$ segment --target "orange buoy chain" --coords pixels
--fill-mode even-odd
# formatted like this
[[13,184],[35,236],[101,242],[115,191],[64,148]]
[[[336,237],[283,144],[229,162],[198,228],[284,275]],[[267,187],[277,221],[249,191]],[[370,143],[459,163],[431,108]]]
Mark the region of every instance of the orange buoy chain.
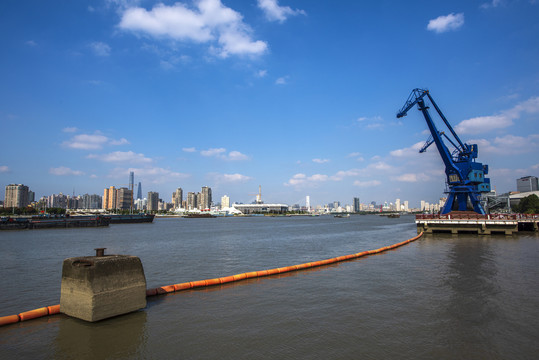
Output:
[[230,276],[195,281],[163,286],[146,290],[146,296],[152,296],[180,291],[195,288],[206,287],[244,280],[247,279],[261,277],[306,269],[316,267],[358,258],[369,255],[384,252],[407,244],[420,238],[424,234],[422,232],[415,237],[399,243],[373,250],[356,253],[324,260],[266,270],[243,273]]
[[[160,287],[146,290],[146,296],[152,296],[185,290],[193,288],[205,287],[239,281],[251,278],[261,277],[322,266],[338,262],[354,259],[373,254],[384,252],[407,244],[420,238],[424,234],[422,232],[415,237],[402,242],[374,250],[366,251],[308,263],[259,271],[255,271],[218,278],[194,281]],[[0,317],[0,326],[11,324],[60,313],[60,305],[54,305],[23,312],[17,315],[12,315]]]

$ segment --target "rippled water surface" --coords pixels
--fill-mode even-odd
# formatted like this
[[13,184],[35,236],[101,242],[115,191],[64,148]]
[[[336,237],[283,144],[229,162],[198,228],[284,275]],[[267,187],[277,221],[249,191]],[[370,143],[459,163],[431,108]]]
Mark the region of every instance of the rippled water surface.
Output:
[[[96,323],[88,323],[61,315],[0,327],[0,358],[65,359],[274,359],[278,358],[385,359],[536,359],[539,351],[539,236],[536,232],[511,236],[437,235],[426,237],[395,250],[325,267],[149,298],[147,309]],[[69,257],[92,255],[96,247],[106,247],[108,254],[138,255],[143,262],[148,288],[314,261],[386,246],[415,236],[414,218],[408,215],[397,219],[375,216],[354,216],[342,219],[323,216],[319,217],[181,219],[158,219],[152,224],[112,225],[108,228],[43,230],[0,232],[0,317],[59,303],[62,260]]]

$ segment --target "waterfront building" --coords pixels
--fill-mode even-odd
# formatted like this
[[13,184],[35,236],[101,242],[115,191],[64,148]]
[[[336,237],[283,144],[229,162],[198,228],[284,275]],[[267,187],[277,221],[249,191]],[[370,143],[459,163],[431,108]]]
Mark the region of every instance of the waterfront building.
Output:
[[101,209],[102,207],[102,197],[99,195],[95,194],[91,195],[87,194],[85,194],[80,197],[80,201],[79,208],[84,209]]
[[57,194],[59,195],[54,194],[49,196],[48,199],[47,203],[47,207],[59,208],[66,209],[68,205],[68,197],[65,195],[61,193]]
[[539,181],[538,177],[532,176],[526,176],[516,180],[517,186],[517,191],[521,192],[525,192],[538,191],[539,189]]
[[191,210],[193,210],[197,208],[197,197],[196,193],[192,192],[188,192],[187,199],[187,204],[186,209]]
[[181,208],[183,199],[183,192],[182,188],[177,188],[175,192],[173,192],[172,197],[172,202],[174,206],[174,208]]
[[401,211],[401,203],[400,199],[396,199],[395,204],[395,209],[398,213],[399,212]]
[[359,212],[361,211],[360,206],[360,198],[358,197],[354,197],[353,200],[353,211],[355,212]]
[[117,198],[116,200],[117,195],[116,188],[113,186],[108,187],[110,188],[106,188],[104,189],[103,202],[103,209],[109,210],[111,209],[115,209]]
[[221,197],[221,209],[229,208],[230,206],[230,198],[226,195],[225,195]]
[[404,201],[403,209],[405,212],[409,212],[409,205],[408,201]]
[[147,203],[147,210],[150,211],[156,211],[158,210],[159,202],[159,193],[157,192],[148,192]]
[[306,197],[306,211],[309,212],[310,212],[310,197],[308,194]]
[[131,209],[132,202],[133,196],[133,191],[127,188],[123,187],[116,190],[116,204],[115,208],[117,209],[121,209],[126,210]]
[[204,186],[201,190],[200,196],[200,200],[198,203],[200,211],[201,210],[211,209],[212,199],[212,192],[210,187]]
[[5,194],[4,207],[8,208],[15,207],[25,207],[30,204],[29,199],[29,190],[28,186],[21,184],[10,184],[5,187]]

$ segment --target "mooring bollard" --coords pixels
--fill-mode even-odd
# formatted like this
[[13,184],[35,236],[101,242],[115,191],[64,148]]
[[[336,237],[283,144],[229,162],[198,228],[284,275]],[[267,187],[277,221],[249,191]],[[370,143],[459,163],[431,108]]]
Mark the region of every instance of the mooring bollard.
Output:
[[104,255],[105,248],[96,248],[96,256],[70,258],[63,260],[60,305],[61,312],[67,315],[91,322],[94,322],[138,310],[146,306],[146,282],[141,261],[138,257],[126,255]]

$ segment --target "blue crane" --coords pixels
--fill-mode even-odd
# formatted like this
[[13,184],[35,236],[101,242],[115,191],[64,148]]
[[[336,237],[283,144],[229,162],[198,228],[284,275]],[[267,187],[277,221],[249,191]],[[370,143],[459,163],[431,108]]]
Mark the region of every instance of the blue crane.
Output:
[[[415,88],[411,93],[403,107],[397,114],[397,119],[406,116],[408,111],[417,104],[418,108],[422,113],[428,125],[431,135],[419,152],[424,153],[434,142],[445,166],[447,190],[447,200],[440,214],[446,214],[452,211],[466,211],[471,209],[480,214],[486,214],[480,201],[481,193],[490,192],[490,179],[485,177],[488,172],[488,166],[475,161],[478,154],[477,144],[467,144],[462,142],[431,96],[428,90]],[[444,132],[437,129],[428,111],[429,107],[425,103],[425,96],[432,104],[450,132],[450,137]],[[453,149],[451,153],[444,142],[444,138],[450,143]]]

